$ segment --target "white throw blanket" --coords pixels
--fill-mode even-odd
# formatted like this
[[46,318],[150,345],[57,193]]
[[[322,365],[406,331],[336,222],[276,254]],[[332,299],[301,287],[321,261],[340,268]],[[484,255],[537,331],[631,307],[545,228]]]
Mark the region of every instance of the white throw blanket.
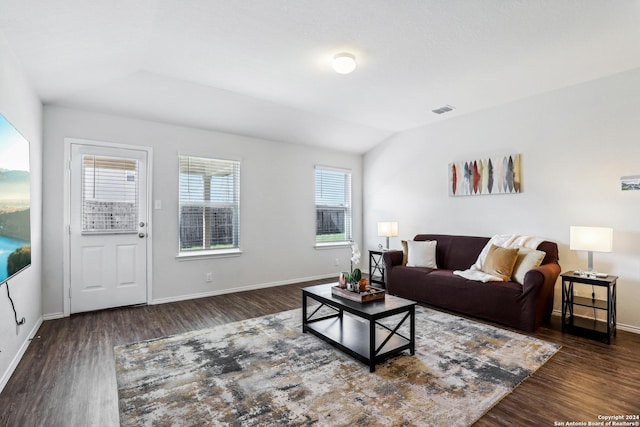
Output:
[[452,273],[471,280],[481,281],[485,283],[491,281],[504,281],[499,277],[491,275],[482,271],[482,267],[486,258],[488,252],[492,244],[500,247],[507,248],[523,247],[535,249],[545,240],[534,236],[511,235],[494,235],[485,246],[479,255],[475,263],[468,269],[463,271],[457,270]]

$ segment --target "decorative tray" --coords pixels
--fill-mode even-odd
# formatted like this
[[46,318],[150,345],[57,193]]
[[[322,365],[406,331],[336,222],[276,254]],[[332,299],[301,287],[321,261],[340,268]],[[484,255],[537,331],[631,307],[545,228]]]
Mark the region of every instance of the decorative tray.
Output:
[[333,295],[361,303],[363,303],[383,299],[385,298],[385,289],[376,288],[372,287],[365,291],[361,292],[355,292],[340,288],[339,286],[332,286],[331,290]]

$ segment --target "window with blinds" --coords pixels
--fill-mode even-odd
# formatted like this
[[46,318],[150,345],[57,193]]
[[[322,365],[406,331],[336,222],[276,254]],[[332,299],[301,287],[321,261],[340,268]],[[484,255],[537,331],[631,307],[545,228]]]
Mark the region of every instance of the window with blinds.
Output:
[[138,161],[134,159],[116,158],[88,155],[83,155],[82,161],[82,233],[92,233],[137,232],[139,192],[138,185]]
[[316,233],[316,244],[346,242],[352,240],[352,217],[351,202],[352,198],[351,181],[351,172],[346,170],[316,166],[315,173]]
[[227,160],[180,155],[179,161],[179,254],[195,254],[202,251],[210,251],[234,249],[239,249],[240,219],[240,162]]

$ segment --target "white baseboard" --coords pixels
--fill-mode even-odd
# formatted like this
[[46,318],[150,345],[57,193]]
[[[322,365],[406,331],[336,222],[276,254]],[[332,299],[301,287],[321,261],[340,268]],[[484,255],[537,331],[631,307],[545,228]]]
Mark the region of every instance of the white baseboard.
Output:
[[17,367],[33,338],[42,324],[44,318],[40,317],[28,335],[26,340],[22,344],[9,366],[0,379],[0,394],[11,377],[11,376]]
[[[304,278],[290,279],[281,281],[266,283],[252,285],[240,287],[230,288],[216,290],[195,294],[179,295],[177,296],[155,299],[148,304],[152,305],[168,303],[213,296],[258,289],[285,285],[309,281],[327,279],[335,277],[337,282],[337,277],[335,273],[328,274]],[[67,317],[61,312],[56,313],[43,314],[43,320],[53,320]]]
[[[637,334],[640,334],[640,327],[636,326],[617,323],[616,325],[617,329]],[[554,315],[562,318],[562,314],[561,310],[554,309],[552,313]],[[606,320],[605,323],[606,325]]]
[[622,324],[618,323],[616,326],[618,329],[637,334],[640,334],[640,327],[629,325]]
[[43,316],[43,320],[53,320],[60,319],[65,317],[64,313],[60,312],[56,313],[44,314]]
[[154,299],[149,303],[152,305],[168,303],[214,296],[226,294],[246,291],[266,288],[279,286],[310,281],[336,278],[337,282],[337,277],[335,273],[303,278],[290,279],[281,281],[258,284],[246,286],[214,290],[201,293]]

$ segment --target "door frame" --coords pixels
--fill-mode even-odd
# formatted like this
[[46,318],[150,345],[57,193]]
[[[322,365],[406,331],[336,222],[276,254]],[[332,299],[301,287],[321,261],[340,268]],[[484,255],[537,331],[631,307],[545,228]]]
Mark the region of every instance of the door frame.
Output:
[[71,208],[71,146],[75,144],[98,147],[127,149],[147,152],[147,230],[148,236],[146,240],[146,269],[147,273],[146,300],[147,304],[151,304],[152,298],[152,240],[153,236],[152,219],[152,201],[153,151],[152,147],[117,143],[75,138],[64,138],[64,164],[65,178],[63,200],[63,219],[64,223],[62,228],[63,238],[63,311],[64,317],[70,317],[71,301],[70,295],[71,291],[71,255],[70,232]]

